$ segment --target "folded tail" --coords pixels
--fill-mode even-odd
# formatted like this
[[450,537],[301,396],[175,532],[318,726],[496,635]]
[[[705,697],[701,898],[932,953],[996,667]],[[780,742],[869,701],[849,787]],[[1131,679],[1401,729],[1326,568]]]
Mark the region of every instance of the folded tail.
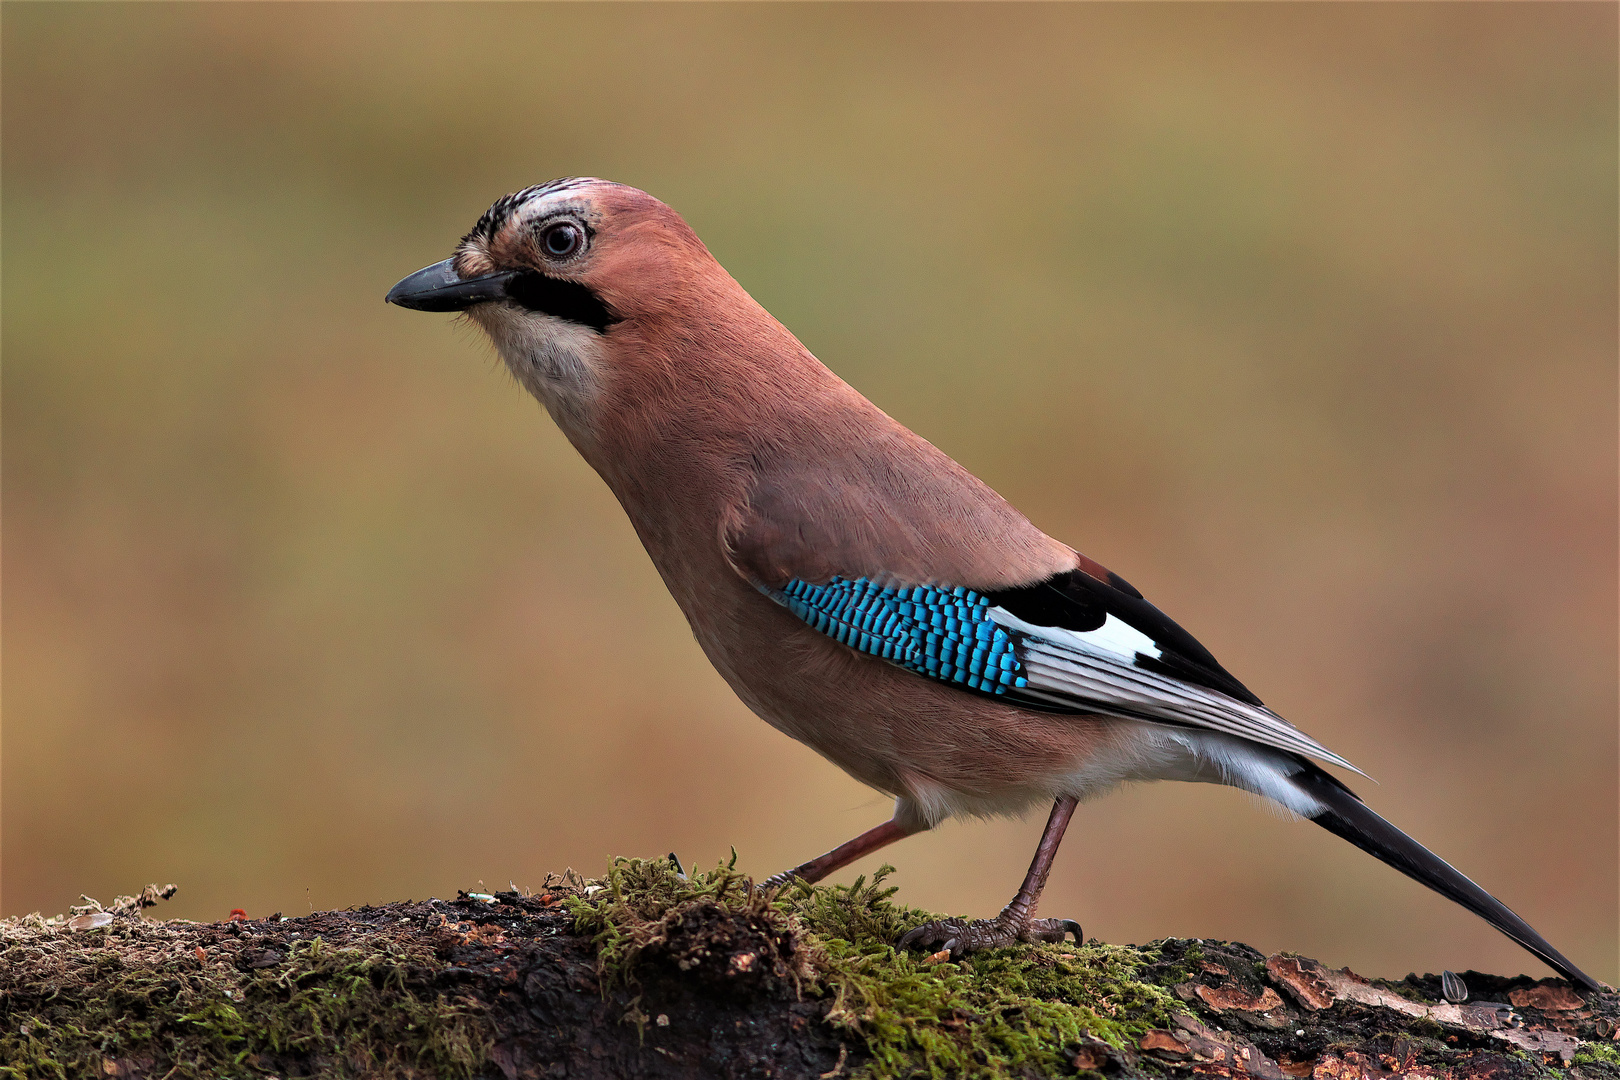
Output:
[[1313,764],[1288,779],[1326,808],[1311,820],[1401,872],[1472,911],[1573,982],[1592,992],[1604,987],[1575,966],[1519,916],[1444,861],[1369,809],[1355,794]]

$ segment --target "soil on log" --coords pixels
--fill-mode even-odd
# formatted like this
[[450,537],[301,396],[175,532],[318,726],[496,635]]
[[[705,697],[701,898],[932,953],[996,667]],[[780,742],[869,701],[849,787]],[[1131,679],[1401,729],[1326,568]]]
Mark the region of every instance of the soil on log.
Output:
[[1615,993],[1579,994],[1562,981],[1466,973],[1446,987],[1438,975],[1374,981],[1288,954],[1268,957],[1243,944],[1173,938],[1139,947],[1100,944],[1020,946],[958,961],[892,950],[892,941],[926,914],[894,904],[881,876],[855,885],[761,893],[728,867],[686,877],[671,860],[619,860],[602,880],[566,875],[535,894],[501,893],[209,924],[141,918],[162,889],[47,920],[37,916],[0,922],[0,1077],[118,1077],[175,1080],[188,1077],[807,1078],[943,1076],[1298,1077],[1620,1078],[1620,1002]]

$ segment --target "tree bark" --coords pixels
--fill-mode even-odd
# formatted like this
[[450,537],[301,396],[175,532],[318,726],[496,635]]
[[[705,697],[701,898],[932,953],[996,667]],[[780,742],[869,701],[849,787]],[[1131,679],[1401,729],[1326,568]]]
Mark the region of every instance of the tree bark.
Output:
[[1267,956],[1239,943],[1171,939],[1143,947],[1028,945],[962,960],[895,953],[884,938],[919,914],[894,905],[880,884],[761,893],[726,868],[689,878],[662,860],[622,863],[603,880],[557,879],[540,894],[503,893],[209,924],[143,919],[137,897],[112,910],[0,922],[0,1077],[233,1077],[774,1077],[1025,1075],[1320,1077],[1620,1077],[1616,994],[1581,995],[1561,981],[1463,973],[1468,1000],[1448,1003],[1439,976],[1380,982],[1288,955]]

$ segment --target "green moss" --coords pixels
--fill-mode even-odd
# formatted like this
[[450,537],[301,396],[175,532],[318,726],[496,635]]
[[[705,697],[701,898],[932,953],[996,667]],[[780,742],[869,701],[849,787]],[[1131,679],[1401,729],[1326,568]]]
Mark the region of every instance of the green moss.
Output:
[[1601,1065],[1620,1070],[1620,1050],[1613,1043],[1601,1042],[1585,1042],[1577,1049],[1574,1055],[1572,1065]]
[[685,879],[666,861],[619,860],[591,892],[572,901],[577,929],[594,937],[605,984],[635,981],[639,954],[661,939],[686,911],[716,902],[755,918],[767,918],[796,935],[799,989],[833,999],[826,1021],[859,1036],[873,1058],[864,1070],[868,1077],[1012,1076],[1066,1070],[1076,1047],[1089,1037],[1123,1048],[1151,1028],[1165,1026],[1172,999],[1161,987],[1141,982],[1138,971],[1155,958],[1139,949],[1102,945],[1022,946],[980,954],[958,962],[932,963],[917,953],[896,951],[892,943],[909,927],[937,916],[892,903],[894,889],[883,886],[889,867],[850,886],[817,887],[795,884],[775,895],[751,890],[729,863]]
[[[886,868],[849,886],[756,890],[731,862],[687,878],[668,860],[617,860],[599,881],[570,876],[545,898],[508,897],[509,907],[407,905],[358,917],[317,916],[317,922],[227,927],[123,919],[103,929],[70,933],[62,919],[0,922],[0,1080],[102,1076],[108,1062],[126,1061],[136,1073],[173,1079],[301,1074],[342,1077],[467,1077],[491,1071],[491,1049],[522,963],[566,959],[566,986],[576,988],[582,956],[577,941],[561,936],[562,951],[546,952],[558,929],[556,900],[563,900],[578,932],[591,938],[601,993],[626,1022],[606,1042],[633,1048],[670,990],[723,1010],[820,1015],[861,1063],[855,1074],[868,1079],[1072,1075],[1077,1050],[1096,1061],[1097,1041],[1130,1051],[1149,1029],[1174,1027],[1172,1012],[1197,1012],[1165,989],[1236,963],[1260,976],[1264,964],[1244,945],[1169,939],[1140,948],[1099,944],[1021,945],[944,963],[893,946],[905,930],[936,916],[895,903]],[[1355,1013],[1336,1029],[1326,1014],[1313,1018],[1315,1045],[1341,1057],[1393,1039],[1418,1040],[1425,1061],[1453,1054],[1432,1019],[1367,1034],[1374,1021]],[[1592,1075],[1620,1077],[1620,1047],[1583,1044],[1574,1061]],[[1131,1060],[1131,1075],[1165,1072],[1167,1063],[1148,1054]],[[1512,1058],[1540,1075],[1542,1063],[1514,1050]],[[793,998],[818,1001],[817,1010],[787,1008]],[[812,1030],[823,1053],[832,1041],[823,1028]]]
[[1154,966],[1154,983],[1164,986],[1171,986],[1188,981],[1196,976],[1200,964],[1205,958],[1206,954],[1200,939],[1174,940],[1177,946],[1175,958],[1167,956],[1164,947],[1171,938],[1134,949],[1139,955],[1143,963]]
[[1409,1022],[1408,1031],[1409,1035],[1434,1040],[1443,1039],[1447,1033],[1443,1025],[1428,1014],[1414,1018]]
[[74,1077],[99,1073],[102,1062],[122,1059],[163,1063],[163,1073],[173,1078],[261,1076],[275,1068],[276,1058],[289,1054],[323,1062],[327,1075],[380,1077],[469,1076],[487,1060],[487,1035],[480,1013],[467,1005],[418,991],[409,978],[411,967],[433,959],[385,941],[364,949],[329,949],[318,938],[297,944],[275,971],[245,974],[223,965],[131,962],[112,948],[83,953],[69,985],[25,988],[35,1004],[27,1011],[12,1009],[0,1041],[0,1076],[13,1080]]
[[585,883],[580,894],[566,899],[577,932],[591,936],[604,994],[616,986],[634,982],[638,958],[648,949],[665,942],[685,915],[711,905],[763,919],[775,918],[768,895],[751,889],[747,878],[734,871],[735,851],[730,862],[711,873],[683,877],[668,860],[615,859],[606,878]]

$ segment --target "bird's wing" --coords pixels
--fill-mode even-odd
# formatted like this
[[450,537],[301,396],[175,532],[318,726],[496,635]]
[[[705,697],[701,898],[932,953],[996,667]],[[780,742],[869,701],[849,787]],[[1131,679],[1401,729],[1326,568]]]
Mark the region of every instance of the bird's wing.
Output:
[[916,673],[1028,708],[1119,716],[1217,731],[1354,770],[1354,766],[1269,710],[1200,644],[1123,579],[1045,535],[979,480],[929,444],[885,417],[862,439],[842,439],[816,455],[755,461],[753,489],[723,530],[728,553],[739,574],[808,623],[845,644]]
[[756,586],[811,626],[850,647],[969,692],[993,695],[1011,704],[1046,710],[1118,716],[1221,732],[1356,771],[1355,767],[1274,713],[1220,666],[1208,651],[1125,582],[1085,559],[1084,568],[1058,574],[1032,585],[981,592],[942,583],[906,586],[879,580],[833,576],[818,583],[796,577],[776,585],[756,581]]

